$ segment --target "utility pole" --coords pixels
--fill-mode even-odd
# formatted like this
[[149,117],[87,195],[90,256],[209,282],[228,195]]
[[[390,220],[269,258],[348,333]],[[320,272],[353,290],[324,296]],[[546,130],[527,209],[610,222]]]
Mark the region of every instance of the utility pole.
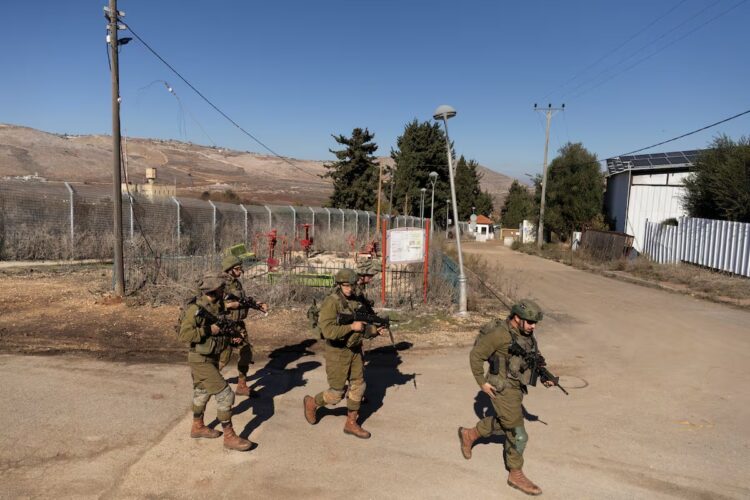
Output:
[[378,184],[377,207],[377,212],[376,231],[376,235],[380,235],[380,226],[381,222],[380,218],[381,210],[381,196],[382,186],[383,170],[383,166],[381,162],[379,165],[379,180]]
[[111,60],[112,106],[113,163],[113,199],[114,207],[113,214],[114,250],[113,254],[114,260],[113,274],[114,294],[118,297],[124,297],[124,273],[123,250],[121,181],[121,149],[120,116],[119,73],[118,42],[118,20],[121,13],[117,11],[117,0],[109,0],[109,8],[105,12],[109,21],[108,41],[110,46]]
[[548,104],[548,108],[538,108],[536,103],[534,106],[534,111],[544,111],[546,115],[546,134],[543,165],[542,190],[541,195],[537,242],[537,246],[541,248],[543,243],[544,227],[544,215],[546,190],[547,170],[548,146],[549,142],[549,135],[552,115],[558,111],[564,111],[565,104],[562,104],[561,108],[553,108],[551,104]]

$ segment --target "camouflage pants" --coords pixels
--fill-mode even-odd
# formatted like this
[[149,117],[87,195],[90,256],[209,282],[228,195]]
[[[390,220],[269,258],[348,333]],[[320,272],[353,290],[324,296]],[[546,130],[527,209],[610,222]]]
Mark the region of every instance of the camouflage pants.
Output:
[[485,437],[495,434],[505,434],[504,451],[505,464],[507,469],[521,469],[523,465],[523,452],[526,442],[526,437],[522,407],[523,393],[520,387],[506,386],[492,401],[496,416],[488,416],[480,419],[476,426],[480,436]]
[[317,404],[321,406],[337,404],[343,397],[348,380],[349,390],[347,396],[347,409],[351,411],[359,411],[365,388],[363,359],[361,345],[354,349],[346,347],[336,347],[326,344],[325,349],[325,357],[326,371],[329,389],[318,394],[315,398]]
[[253,361],[253,353],[252,346],[246,336],[246,340],[241,343],[242,344],[227,347],[220,355],[219,364],[220,369],[223,369],[229,363],[233,350],[237,348],[239,357],[238,359],[237,368],[240,378],[246,378],[247,373],[250,365]]

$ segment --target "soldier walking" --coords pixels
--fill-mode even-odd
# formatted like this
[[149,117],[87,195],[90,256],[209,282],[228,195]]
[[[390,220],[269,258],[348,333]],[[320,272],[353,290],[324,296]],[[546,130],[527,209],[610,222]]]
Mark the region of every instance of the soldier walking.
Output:
[[[522,467],[524,462],[523,455],[528,439],[524,424],[522,401],[531,377],[531,372],[523,353],[531,353],[538,356],[543,367],[545,363],[538,350],[537,343],[533,335],[537,322],[542,320],[543,314],[539,306],[531,300],[523,300],[513,306],[509,317],[504,320],[497,320],[481,328],[470,354],[471,371],[482,391],[490,397],[497,416],[485,416],[472,428],[457,428],[463,457],[470,460],[472,446],[479,437],[488,437],[493,434],[504,434],[504,461],[509,474],[507,484],[529,495],[540,495],[543,491],[523,474]],[[490,362],[490,370],[485,375],[484,362]],[[552,386],[554,382],[542,380],[545,386]]]
[[240,323],[241,332],[243,340],[236,346],[229,345],[220,355],[220,370],[229,363],[233,349],[233,347],[238,349],[238,361],[237,365],[238,379],[235,394],[239,396],[251,396],[251,391],[247,384],[247,375],[250,365],[253,361],[253,351],[244,322],[247,317],[250,308],[255,308],[267,313],[268,306],[265,302],[257,303],[253,298],[246,295],[240,280],[244,272],[242,262],[235,255],[229,255],[222,260],[222,269],[225,281],[225,298],[224,305],[231,319]]
[[362,340],[364,335],[371,336],[387,333],[384,328],[377,329],[358,320],[350,324],[338,324],[337,314],[351,314],[360,307],[359,299],[353,291],[358,279],[357,273],[350,269],[342,269],[335,274],[335,289],[322,303],[319,315],[319,326],[326,341],[325,350],[325,359],[326,371],[329,388],[319,393],[314,397],[307,395],[303,401],[305,419],[312,425],[317,423],[317,408],[337,404],[343,399],[348,381],[347,406],[348,412],[343,432],[366,440],[372,435],[360,426],[358,421],[360,405],[365,391],[364,368],[362,353]]
[[222,331],[217,322],[223,308],[222,301],[224,294],[224,282],[220,277],[206,276],[201,281],[198,288],[201,294],[185,310],[180,324],[179,339],[189,344],[188,362],[193,380],[193,399],[192,403],[193,419],[190,435],[193,438],[218,438],[222,433],[204,425],[204,412],[210,397],[214,395],[217,405],[217,418],[221,423],[224,433],[224,447],[232,450],[245,451],[251,448],[251,442],[238,436],[233,429],[231,418],[235,395],[219,371],[219,356],[231,342],[238,342],[240,338]]

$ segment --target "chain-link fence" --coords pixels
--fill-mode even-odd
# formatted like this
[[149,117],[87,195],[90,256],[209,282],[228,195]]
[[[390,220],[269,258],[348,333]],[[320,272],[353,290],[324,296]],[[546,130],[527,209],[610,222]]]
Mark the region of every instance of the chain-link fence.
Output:
[[[377,215],[366,211],[321,207],[234,204],[179,197],[149,199],[141,195],[124,193],[122,197],[123,237],[131,257],[155,255],[173,257],[217,254],[235,244],[244,243],[248,249],[260,255],[266,246],[266,235],[276,229],[278,240],[291,249],[305,237],[305,225],[318,250],[343,251],[347,246],[376,238]],[[111,258],[113,243],[113,214],[112,191],[109,187],[61,182],[38,182],[6,180],[0,182],[0,260]],[[418,217],[400,216],[392,218],[389,227],[419,227],[422,223]]]

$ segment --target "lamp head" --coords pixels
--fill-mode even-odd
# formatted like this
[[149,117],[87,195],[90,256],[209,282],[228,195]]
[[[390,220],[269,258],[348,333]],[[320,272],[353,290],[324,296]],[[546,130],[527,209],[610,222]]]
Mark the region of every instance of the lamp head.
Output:
[[429,173],[429,177],[430,179],[433,183],[437,180],[438,176],[438,173],[434,171],[433,171]]
[[452,107],[448,105],[441,105],[434,111],[433,118],[436,120],[446,120],[456,116],[456,110]]

